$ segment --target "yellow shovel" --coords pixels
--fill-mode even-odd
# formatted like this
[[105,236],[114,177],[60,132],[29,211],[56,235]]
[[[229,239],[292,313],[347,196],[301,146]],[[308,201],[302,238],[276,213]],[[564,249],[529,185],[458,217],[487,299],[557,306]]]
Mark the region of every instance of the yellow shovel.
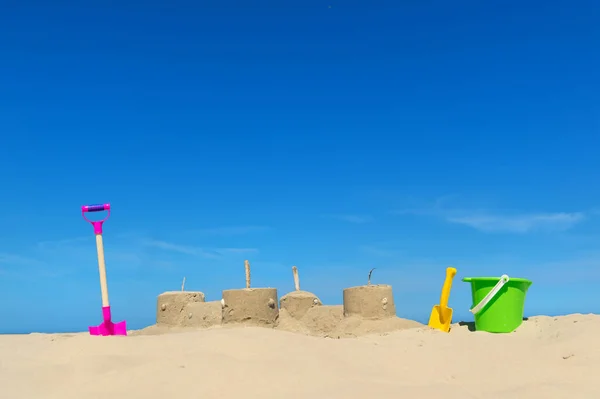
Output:
[[445,332],[449,332],[453,313],[453,309],[448,307],[448,302],[453,278],[456,274],[457,270],[451,266],[446,269],[446,275],[442,290],[440,301],[440,304],[433,307],[430,317],[428,325],[432,328],[438,329]]

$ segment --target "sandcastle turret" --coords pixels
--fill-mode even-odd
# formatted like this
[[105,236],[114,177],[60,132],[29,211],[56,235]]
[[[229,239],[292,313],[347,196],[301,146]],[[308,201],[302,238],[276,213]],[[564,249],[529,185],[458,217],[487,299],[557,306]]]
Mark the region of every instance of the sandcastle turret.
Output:
[[310,292],[300,290],[299,276],[297,267],[293,266],[292,268],[294,280],[295,290],[283,296],[280,301],[280,308],[286,310],[289,314],[291,316],[296,319],[300,319],[312,308],[316,306],[321,306],[322,304],[319,298],[314,294]]
[[392,287],[389,285],[371,285],[371,275],[374,269],[371,269],[367,285],[353,287],[347,288],[343,290],[343,302],[344,316],[359,316],[365,319],[380,319],[397,316],[393,297]]
[[205,302],[205,294],[199,291],[184,291],[185,283],[185,276],[180,291],[170,291],[160,294],[157,299],[157,308],[156,325],[175,327],[209,327],[215,325],[221,324],[221,305],[220,301]]
[[157,299],[157,314],[156,321],[158,325],[179,326],[183,325],[184,309],[189,303],[205,303],[205,297],[204,293],[197,291],[168,291],[159,295]]
[[272,326],[276,323],[279,315],[279,311],[277,301],[278,296],[276,288],[251,288],[250,273],[250,264],[247,259],[245,262],[246,284],[246,289],[238,289],[224,290],[222,293],[222,316],[223,324],[243,323]]

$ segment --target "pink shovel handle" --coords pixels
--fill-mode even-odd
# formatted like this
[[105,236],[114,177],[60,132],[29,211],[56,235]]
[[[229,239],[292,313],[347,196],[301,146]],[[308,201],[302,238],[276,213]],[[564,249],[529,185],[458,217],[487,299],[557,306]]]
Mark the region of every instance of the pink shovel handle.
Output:
[[104,204],[86,205],[82,206],[82,211],[83,213],[88,212],[97,212],[106,210],[110,210],[110,204],[106,203],[108,204]]
[[[102,226],[105,221],[110,217],[110,211],[111,207],[109,203],[104,204],[85,205],[81,207],[82,215],[85,220],[93,225],[95,234],[102,234]],[[105,218],[101,220],[97,221],[92,221],[87,218],[85,214],[88,212],[99,212],[102,211],[106,211],[108,212]]]

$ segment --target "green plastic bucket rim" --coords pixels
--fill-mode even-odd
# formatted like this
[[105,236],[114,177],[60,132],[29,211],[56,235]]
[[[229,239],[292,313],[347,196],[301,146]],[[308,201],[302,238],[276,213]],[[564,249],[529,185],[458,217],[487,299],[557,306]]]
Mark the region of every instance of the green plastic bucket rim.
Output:
[[[495,282],[499,281],[501,278],[500,276],[498,277],[465,277],[461,280],[464,282],[472,282],[476,281],[481,282]],[[521,283],[526,283],[531,285],[533,282],[530,280],[523,278],[510,277],[510,279],[508,283],[512,282]]]
[[[476,315],[485,308],[492,299],[499,293],[503,286],[510,283],[510,281],[514,281],[519,284],[526,284],[528,288],[532,283],[532,281],[522,278],[511,278],[505,274],[498,278],[490,277],[467,277],[463,278],[463,282],[472,282],[470,283],[485,282],[496,283],[492,289],[487,293],[487,295],[471,308],[470,311],[473,315]],[[474,291],[475,287],[472,283],[472,288]]]

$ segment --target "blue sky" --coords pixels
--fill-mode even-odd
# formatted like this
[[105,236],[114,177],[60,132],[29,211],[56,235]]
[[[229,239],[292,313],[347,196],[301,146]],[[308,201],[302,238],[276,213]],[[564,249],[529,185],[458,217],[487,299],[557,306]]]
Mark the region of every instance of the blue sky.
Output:
[[438,298],[447,265],[459,269],[451,299],[456,318],[469,320],[470,288],[460,277],[505,274],[533,279],[526,306],[527,315],[599,311],[596,290],[600,281],[600,156],[600,59],[598,55],[600,4],[595,1],[556,2],[336,1],[301,1],[239,2],[120,2],[112,7],[71,2],[7,2],[0,16],[0,169],[2,222],[0,247],[0,331],[81,331],[101,321],[99,286],[93,230],[80,216],[80,205],[107,202],[114,206],[104,236],[110,295],[114,318],[139,329],[154,322],[156,295],[179,288],[185,275],[187,289],[205,291],[208,300],[218,300],[222,289],[244,287],[243,259],[251,260],[253,287],[276,286],[281,296],[293,288],[291,265],[299,267],[302,288],[317,293],[326,304],[340,304],[342,288],[366,283],[368,270],[376,266],[372,282],[393,284],[398,315],[425,321]]

